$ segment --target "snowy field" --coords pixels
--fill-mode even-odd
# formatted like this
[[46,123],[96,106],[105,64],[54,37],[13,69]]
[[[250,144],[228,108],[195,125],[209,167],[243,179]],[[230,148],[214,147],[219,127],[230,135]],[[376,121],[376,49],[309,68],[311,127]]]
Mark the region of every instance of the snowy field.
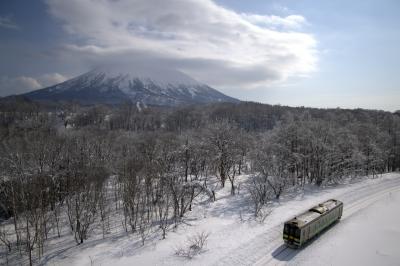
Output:
[[[200,202],[177,229],[169,231],[165,240],[161,240],[161,236],[156,234],[142,246],[138,237],[121,233],[89,241],[79,246],[74,245],[63,248],[60,242],[59,250],[50,250],[40,264],[57,265],[255,265],[273,265],[280,264],[303,265],[400,265],[400,246],[397,242],[400,236],[399,222],[400,190],[400,173],[394,173],[375,178],[364,178],[356,180],[352,183],[333,186],[320,189],[313,186],[307,187],[301,192],[297,191],[295,197],[288,193],[278,202],[272,204],[264,221],[255,220],[252,216],[248,196],[245,192],[245,175],[241,179],[242,187],[239,195],[231,196],[229,187],[217,191],[217,202]],[[310,207],[329,198],[336,198],[343,201],[345,205],[342,220],[301,250],[292,250],[283,245],[282,236],[283,222]],[[202,232],[209,234],[207,245],[204,252],[190,259],[175,255],[176,250],[187,245],[187,239],[196,234]]]
[[400,247],[399,243],[400,235],[400,190],[387,193],[380,198],[377,202],[361,210],[357,213],[349,217],[345,217],[339,224],[331,229],[309,246],[300,252],[288,262],[289,265],[400,265]]

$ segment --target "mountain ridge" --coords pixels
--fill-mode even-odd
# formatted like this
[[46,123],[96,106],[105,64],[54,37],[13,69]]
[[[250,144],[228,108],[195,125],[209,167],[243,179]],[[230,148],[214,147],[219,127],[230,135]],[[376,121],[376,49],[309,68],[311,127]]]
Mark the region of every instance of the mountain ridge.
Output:
[[155,68],[151,69],[143,67],[128,71],[122,69],[101,67],[90,71],[61,83],[45,88],[22,94],[24,96],[31,100],[42,101],[74,101],[87,105],[100,103],[105,104],[117,104],[128,101],[135,103],[141,103],[145,105],[168,106],[176,106],[192,104],[202,104],[218,102],[241,102],[216,90],[205,84],[199,82],[184,73],[175,70]]

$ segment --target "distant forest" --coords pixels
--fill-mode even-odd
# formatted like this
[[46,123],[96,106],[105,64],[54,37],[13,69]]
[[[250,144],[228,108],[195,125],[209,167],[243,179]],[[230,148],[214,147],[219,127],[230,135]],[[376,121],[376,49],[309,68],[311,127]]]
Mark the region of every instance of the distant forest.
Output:
[[0,218],[11,218],[14,232],[12,238],[4,229],[0,229],[0,242],[10,249],[24,250],[32,262],[33,250],[38,258],[44,253],[45,241],[51,232],[60,232],[61,220],[65,217],[76,243],[80,244],[88,238],[93,223],[100,223],[103,227],[103,233],[107,231],[106,217],[114,210],[121,213],[125,230],[141,236],[144,242],[148,228],[157,224],[165,238],[169,226],[178,224],[181,218],[192,209],[192,202],[202,193],[215,201],[215,194],[209,183],[216,179],[221,186],[229,185],[233,196],[237,191],[236,176],[243,174],[248,174],[252,184],[248,188],[253,200],[255,217],[269,200],[277,200],[288,188],[310,184],[321,185],[341,182],[346,179],[367,175],[375,175],[400,170],[400,112],[390,112],[371,110],[324,109],[280,106],[247,102],[236,104],[223,103],[175,108],[149,107],[128,103],[117,106],[82,106],[70,103],[58,104],[43,104],[31,102],[21,98],[0,102]]

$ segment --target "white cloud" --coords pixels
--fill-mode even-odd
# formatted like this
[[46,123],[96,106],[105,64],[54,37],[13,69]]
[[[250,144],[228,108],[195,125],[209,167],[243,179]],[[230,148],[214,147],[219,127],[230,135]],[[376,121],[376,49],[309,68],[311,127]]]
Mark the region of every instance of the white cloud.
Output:
[[45,87],[60,83],[65,81],[68,78],[58,73],[48,73],[50,74],[45,74],[39,77],[38,80],[42,87]]
[[13,95],[14,94],[19,94],[33,90],[41,88],[41,86],[36,79],[30,77],[22,76],[11,78],[6,76],[4,77],[0,77],[0,92],[1,96]]
[[46,87],[63,82],[68,78],[58,73],[49,73],[35,78],[26,76],[11,77],[5,76],[0,77],[0,96],[16,95],[39,89]]
[[12,29],[17,30],[15,29],[20,29],[20,28],[13,20],[11,16],[0,16],[0,28]]
[[285,17],[281,17],[273,15],[268,15],[270,16],[263,15],[251,14],[243,13],[241,16],[246,20],[252,23],[263,27],[267,27],[275,29],[281,29],[279,28],[290,30],[296,30],[301,29],[304,25],[308,25],[306,20],[303,16],[297,15],[292,15]]
[[64,30],[80,39],[80,44],[67,44],[66,49],[95,64],[111,61],[130,61],[134,64],[146,62],[177,68],[210,85],[251,87],[265,85],[286,80],[288,77],[310,75],[316,68],[317,59],[316,40],[311,34],[299,32],[306,23],[306,19],[298,14],[284,17],[250,14],[241,14],[220,6],[209,0],[68,0],[47,0],[50,13],[63,23]]

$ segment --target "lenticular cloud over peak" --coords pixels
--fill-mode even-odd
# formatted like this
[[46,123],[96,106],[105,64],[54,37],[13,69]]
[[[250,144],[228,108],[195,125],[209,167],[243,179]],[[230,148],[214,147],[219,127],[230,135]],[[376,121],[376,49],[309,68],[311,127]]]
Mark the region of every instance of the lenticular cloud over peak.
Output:
[[46,0],[50,14],[63,24],[64,31],[80,39],[79,43],[66,43],[65,47],[72,53],[76,53],[95,65],[100,62],[144,60],[181,70],[201,81],[211,85],[252,87],[282,81],[293,76],[305,76],[316,70],[317,56],[316,41],[312,35],[301,31],[307,20],[300,15],[282,17],[259,14],[238,13],[218,5],[210,0],[150,0],[146,1],[132,0],[121,0],[117,1],[107,0],[92,1],[88,0]]

